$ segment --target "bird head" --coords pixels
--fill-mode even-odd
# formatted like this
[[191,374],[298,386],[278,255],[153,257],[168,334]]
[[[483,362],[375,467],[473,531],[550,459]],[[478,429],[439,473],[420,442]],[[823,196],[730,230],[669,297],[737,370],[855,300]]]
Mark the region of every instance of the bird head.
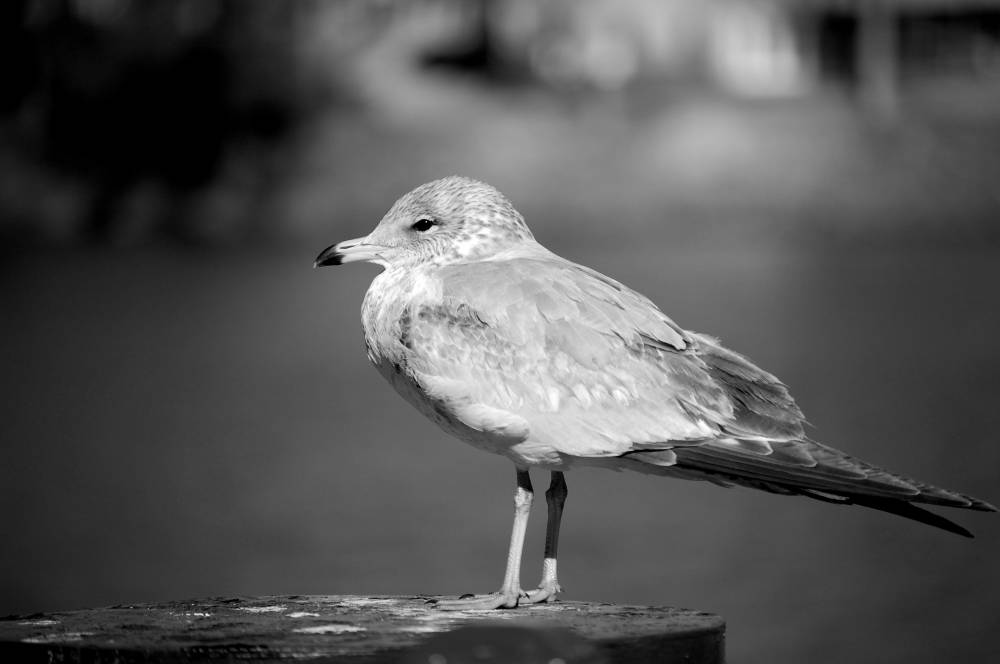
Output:
[[397,200],[373,231],[365,237],[344,241],[328,247],[317,258],[314,267],[360,261],[369,261],[386,267],[405,266],[426,263],[444,265],[485,259],[525,242],[533,242],[534,238],[521,216],[505,196],[488,184],[460,176],[451,176],[421,185]]

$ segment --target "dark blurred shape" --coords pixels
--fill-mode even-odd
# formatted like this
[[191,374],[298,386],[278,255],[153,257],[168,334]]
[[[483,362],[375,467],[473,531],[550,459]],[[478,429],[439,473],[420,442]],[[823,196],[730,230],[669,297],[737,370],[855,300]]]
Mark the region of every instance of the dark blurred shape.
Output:
[[37,139],[33,148],[46,164],[91,183],[93,192],[84,220],[85,232],[99,242],[113,237],[122,221],[118,212],[120,201],[142,183],[161,185],[168,200],[161,224],[170,235],[189,236],[184,212],[186,197],[214,181],[229,146],[250,141],[272,141],[285,135],[295,123],[298,110],[287,70],[289,42],[266,34],[264,30],[289,33],[291,6],[265,7],[265,3],[224,0],[145,0],[141,2],[91,0],[37,2],[27,29],[25,3],[13,3],[19,13],[13,22],[22,38],[4,47],[32,51],[25,41],[37,48],[43,76],[33,76],[30,66],[21,68],[18,79],[32,83],[5,90],[4,107],[10,107],[30,93],[34,98]]
[[858,28],[858,21],[855,15],[842,9],[835,8],[817,13],[810,17],[815,36],[815,44],[818,68],[818,73],[832,81],[847,85],[854,81],[857,75],[857,69],[855,57]]
[[0,114],[8,114],[17,111],[36,84],[40,74],[38,60],[30,34],[24,25],[29,0],[10,0],[0,4],[0,79],[3,83],[0,87]]
[[[139,182],[148,178],[163,182],[174,197],[205,185],[217,170],[227,132],[236,110],[230,103],[230,64],[226,54],[212,39],[213,33],[222,29],[222,20],[214,22],[193,38],[160,28],[164,5],[154,2],[138,4],[123,21],[136,31],[89,23],[72,11],[65,11],[46,30],[46,40],[50,40],[49,61],[48,113],[44,116],[44,153],[49,162],[94,180],[97,194],[86,219],[87,232],[100,241],[108,238],[114,231],[116,202]],[[168,219],[168,226],[180,223],[177,219]]]
[[476,0],[467,4],[470,12],[469,27],[458,43],[447,45],[428,52],[423,56],[423,63],[430,67],[439,67],[474,73],[499,79],[507,71],[501,53],[498,49],[494,32],[496,2],[492,0]]
[[899,18],[900,42],[899,56],[906,72],[947,73],[970,76],[996,75],[1000,69],[1000,7],[977,6],[959,7],[941,5],[924,12],[904,11]]

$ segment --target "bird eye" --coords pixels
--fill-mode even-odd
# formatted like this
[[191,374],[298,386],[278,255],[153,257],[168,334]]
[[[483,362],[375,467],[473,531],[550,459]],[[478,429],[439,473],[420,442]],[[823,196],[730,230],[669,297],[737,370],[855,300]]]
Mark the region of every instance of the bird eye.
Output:
[[429,230],[436,225],[436,222],[430,219],[422,218],[417,221],[411,225],[411,229],[420,232],[425,232]]

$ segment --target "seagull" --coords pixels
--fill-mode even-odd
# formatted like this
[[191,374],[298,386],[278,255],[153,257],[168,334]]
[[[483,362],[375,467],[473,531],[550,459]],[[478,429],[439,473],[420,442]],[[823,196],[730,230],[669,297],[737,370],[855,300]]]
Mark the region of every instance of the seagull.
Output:
[[[333,244],[318,255],[314,267],[366,261],[385,268],[371,283],[361,309],[368,358],[402,397],[446,432],[475,447],[510,458],[516,468],[515,512],[504,578],[499,592],[436,601],[438,608],[456,610],[509,608],[554,600],[561,590],[557,575],[557,555],[561,518],[568,490],[563,472],[576,467],[599,467],[710,482],[723,487],[737,485],[778,494],[804,496],[826,502],[875,508],[971,538],[968,530],[914,503],[996,512],[989,503],[890,472],[807,438],[804,415],[780,380],[714,338],[679,327],[649,299],[612,278],[558,256],[538,243],[512,203],[494,187],[467,177],[453,176],[423,184],[400,198],[368,236]],[[529,468],[550,470],[542,578],[536,590],[524,591],[519,580],[522,550],[533,494]]]

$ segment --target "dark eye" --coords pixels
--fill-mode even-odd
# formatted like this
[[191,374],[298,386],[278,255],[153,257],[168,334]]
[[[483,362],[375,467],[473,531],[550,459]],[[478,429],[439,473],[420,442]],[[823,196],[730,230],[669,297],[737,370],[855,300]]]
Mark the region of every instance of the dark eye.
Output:
[[425,232],[429,230],[436,225],[436,222],[430,219],[422,218],[417,221],[411,225],[411,229],[420,232]]

